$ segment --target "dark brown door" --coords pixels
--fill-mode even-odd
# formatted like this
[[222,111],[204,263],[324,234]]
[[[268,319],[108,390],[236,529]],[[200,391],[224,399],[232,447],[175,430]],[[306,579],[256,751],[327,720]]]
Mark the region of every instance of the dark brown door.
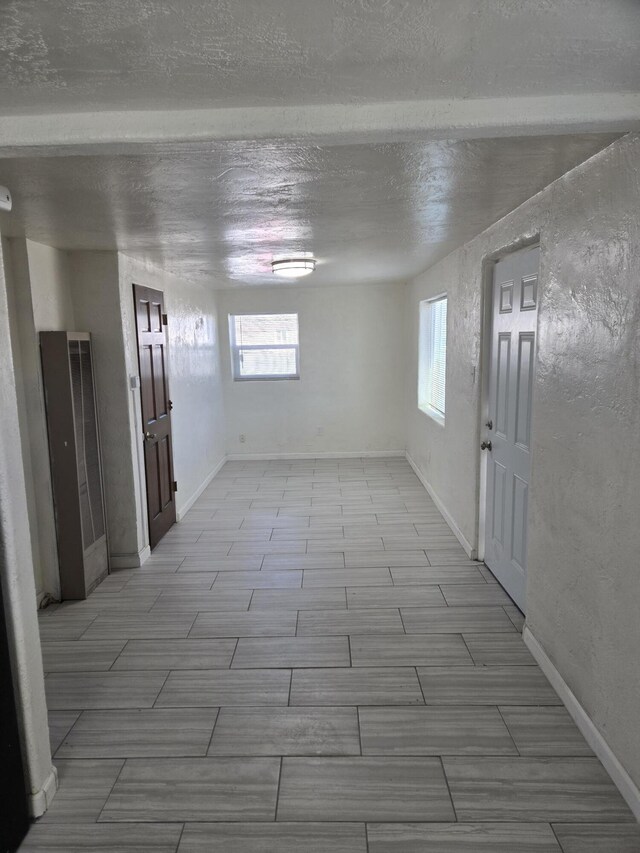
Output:
[[141,398],[150,546],[154,547],[175,522],[176,517],[171,432],[171,420],[168,381],[168,369],[163,297],[163,293],[150,288],[133,285],[138,345]]

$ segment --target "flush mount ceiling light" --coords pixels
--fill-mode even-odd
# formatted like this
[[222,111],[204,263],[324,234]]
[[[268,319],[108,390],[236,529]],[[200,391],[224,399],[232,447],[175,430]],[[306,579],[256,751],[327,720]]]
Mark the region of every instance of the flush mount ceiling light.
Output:
[[316,267],[316,260],[311,257],[290,257],[292,258],[278,259],[271,262],[272,272],[276,275],[288,278],[296,278],[308,275],[314,271]]

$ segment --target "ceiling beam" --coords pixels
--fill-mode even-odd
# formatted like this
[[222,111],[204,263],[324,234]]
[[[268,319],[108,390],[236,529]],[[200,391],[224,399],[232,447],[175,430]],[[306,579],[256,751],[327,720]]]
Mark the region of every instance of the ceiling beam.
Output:
[[0,157],[114,154],[142,154],[160,144],[190,143],[197,145],[233,140],[291,140],[297,143],[324,145],[513,137],[598,132],[624,132],[640,129],[640,93],[599,93],[588,95],[562,95],[537,97],[455,100],[409,101],[350,105],[338,104],[314,106],[263,107],[154,111],[115,111],[4,116],[0,118]]

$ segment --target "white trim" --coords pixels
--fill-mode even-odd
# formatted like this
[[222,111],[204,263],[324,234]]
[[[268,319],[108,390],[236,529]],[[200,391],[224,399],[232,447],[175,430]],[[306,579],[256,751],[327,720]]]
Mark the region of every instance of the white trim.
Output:
[[226,454],[219,461],[212,471],[207,475],[202,483],[180,508],[176,508],[176,519],[178,523],[183,519],[189,510],[211,482],[216,475],[221,469],[227,460]]
[[257,453],[231,453],[227,455],[226,460],[231,461],[262,461],[294,459],[324,459],[373,458],[382,458],[386,457],[401,458],[405,457],[405,452],[396,450],[394,451],[360,451],[338,452],[317,452],[313,453],[309,452],[293,453],[267,453],[263,454]]
[[109,569],[137,568],[144,564],[151,554],[151,550],[148,545],[138,552],[121,554],[109,554]]
[[41,816],[47,811],[51,804],[58,788],[58,775],[55,766],[51,766],[50,771],[41,789],[34,793],[30,793],[28,797],[28,806],[30,818],[37,818]]
[[640,822],[640,791],[618,759],[600,731],[580,703],[529,628],[525,625],[523,637],[525,643],[588,743],[601,762],[635,816]]
[[425,477],[408,452],[407,451],[404,455],[426,490],[434,502],[450,528],[460,543],[470,559],[476,559],[476,550],[468,541],[457,525],[451,514]]

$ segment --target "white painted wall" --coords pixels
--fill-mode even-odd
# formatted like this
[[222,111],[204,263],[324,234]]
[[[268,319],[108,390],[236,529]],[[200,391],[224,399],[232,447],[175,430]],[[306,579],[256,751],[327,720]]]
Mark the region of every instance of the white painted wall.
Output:
[[[4,344],[0,349],[0,411],[2,415],[0,434],[0,575],[11,656],[27,788],[32,815],[38,816],[44,812],[56,789],[56,775],[52,766],[48,730],[41,651],[37,624],[36,599],[24,468],[19,448],[25,437],[20,430],[17,393],[20,369],[14,362],[12,347]],[[0,246],[0,341],[8,342],[10,338],[9,312],[3,255],[8,246],[4,239]]]
[[[527,620],[529,628],[635,783],[640,786],[640,751],[638,703],[640,692],[640,574],[637,568],[640,549],[640,309],[640,235],[638,215],[640,160],[640,136],[630,134],[566,175],[415,280],[407,289],[408,355],[406,420],[408,451],[470,543],[478,537],[480,410],[481,300],[483,260],[540,232],[541,252],[538,354],[534,394]],[[449,299],[446,427],[442,428],[425,417],[416,407],[417,307],[419,300],[447,290]]]
[[[219,292],[222,369],[226,417],[226,452],[233,454],[313,454],[349,452],[396,452],[404,450],[404,409],[403,284],[340,287],[284,286],[269,288],[249,288]],[[300,329],[300,380],[234,382],[231,375],[227,316],[237,312],[298,312]],[[239,439],[241,433],[247,437],[243,444]]]
[[128,368],[125,355],[125,338],[122,321],[122,307],[118,273],[118,257],[116,252],[82,252],[70,253],[70,264],[73,303],[78,330],[91,332],[103,468],[110,560],[111,567],[139,564],[139,556],[146,544],[142,532],[143,525],[136,490],[137,458],[132,444],[134,409],[128,384]]
[[[153,265],[120,254],[119,265],[128,371],[132,375],[138,375],[138,367],[132,284],[138,284],[154,288],[164,293],[168,324],[170,393],[174,406],[172,414],[172,430],[175,480],[179,483],[176,501],[178,518],[184,514],[224,461],[225,449],[224,412],[219,351],[216,294],[210,283],[193,283],[174,276]],[[142,431],[139,392],[133,392],[137,427],[133,439],[142,460]],[[144,484],[144,468],[140,465],[139,482]],[[144,488],[140,488],[144,500]]]

